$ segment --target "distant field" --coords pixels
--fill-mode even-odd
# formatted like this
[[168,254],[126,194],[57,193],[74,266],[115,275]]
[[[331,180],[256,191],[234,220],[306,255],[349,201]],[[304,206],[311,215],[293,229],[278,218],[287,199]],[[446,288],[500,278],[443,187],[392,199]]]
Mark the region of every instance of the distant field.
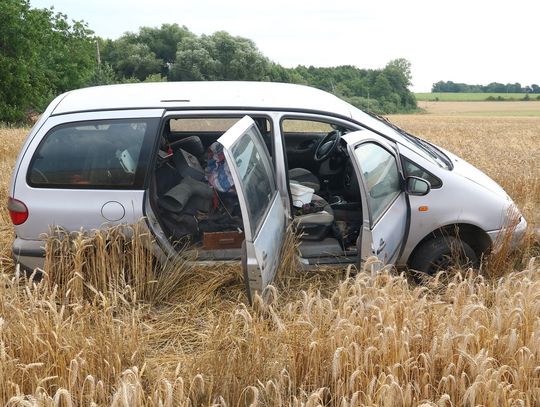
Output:
[[[522,93],[455,93],[437,92],[433,93],[429,92],[430,93],[414,93],[417,101],[484,101],[489,97],[500,98],[507,100],[522,100],[526,95]],[[538,97],[540,101],[540,95],[532,94],[528,96],[532,100]]]
[[540,101],[504,101],[500,102],[482,101],[471,102],[447,101],[419,101],[418,106],[428,114],[458,116],[504,117],[540,117]]

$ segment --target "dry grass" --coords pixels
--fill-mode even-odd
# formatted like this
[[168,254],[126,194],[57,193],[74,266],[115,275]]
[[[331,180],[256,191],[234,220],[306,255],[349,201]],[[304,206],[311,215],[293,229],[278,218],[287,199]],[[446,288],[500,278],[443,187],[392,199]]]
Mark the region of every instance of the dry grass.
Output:
[[[540,405],[540,265],[530,258],[513,271],[511,259],[500,264],[502,278],[488,279],[470,272],[455,275],[443,283],[440,275],[421,286],[410,285],[406,278],[388,269],[374,276],[351,268],[301,272],[292,255],[297,241],[290,234],[277,287],[270,289],[266,303],[256,297],[253,307],[247,305],[241,274],[235,265],[225,264],[210,268],[192,268],[187,264],[155,270],[148,250],[149,238],[142,229],[129,230],[134,239],[126,238],[120,229],[105,234],[81,235],[67,242],[60,234],[50,239],[45,279],[36,284],[20,278],[9,259],[12,232],[5,208],[0,208],[0,403],[25,406],[81,405],[149,406],[242,405],[348,406],[365,405],[408,406],[487,405],[491,406]],[[531,119],[465,119],[422,116],[393,118],[405,127],[457,152],[501,182],[524,209],[528,218],[539,225],[538,121]],[[23,131],[0,129],[0,200],[6,202],[8,178]],[[520,260],[531,254],[519,253]]]

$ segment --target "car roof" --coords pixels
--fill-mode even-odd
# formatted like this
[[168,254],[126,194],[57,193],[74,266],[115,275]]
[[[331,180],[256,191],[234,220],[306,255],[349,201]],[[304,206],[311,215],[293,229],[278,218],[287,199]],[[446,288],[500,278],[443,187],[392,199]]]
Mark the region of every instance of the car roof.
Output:
[[110,85],[84,88],[65,93],[51,114],[55,115],[78,112],[102,110],[159,108],[170,109],[219,108],[229,109],[242,108],[273,110],[318,111],[351,118],[354,107],[333,95],[324,91],[307,86],[283,83],[257,82],[238,82],[234,81],[216,82],[164,82]]

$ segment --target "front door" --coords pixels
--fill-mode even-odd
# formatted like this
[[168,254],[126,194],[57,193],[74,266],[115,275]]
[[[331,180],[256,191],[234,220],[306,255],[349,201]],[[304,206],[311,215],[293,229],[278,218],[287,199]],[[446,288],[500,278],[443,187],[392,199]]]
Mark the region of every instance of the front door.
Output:
[[362,234],[361,253],[362,260],[366,260],[368,256],[376,256],[383,264],[395,263],[404,244],[408,222],[409,212],[406,194],[403,187],[403,178],[400,170],[397,152],[388,141],[368,130],[363,130],[350,133],[343,137],[347,143],[350,156],[355,166],[357,175],[361,186],[364,210],[364,222]]
[[261,294],[266,286],[273,281],[279,264],[279,257],[285,234],[286,220],[285,211],[276,186],[275,176],[268,151],[265,146],[261,135],[254,122],[249,116],[245,116],[217,140],[224,146],[225,157],[230,169],[240,204],[244,226],[245,242],[243,253],[244,275],[248,291],[248,296],[251,301],[256,291]]

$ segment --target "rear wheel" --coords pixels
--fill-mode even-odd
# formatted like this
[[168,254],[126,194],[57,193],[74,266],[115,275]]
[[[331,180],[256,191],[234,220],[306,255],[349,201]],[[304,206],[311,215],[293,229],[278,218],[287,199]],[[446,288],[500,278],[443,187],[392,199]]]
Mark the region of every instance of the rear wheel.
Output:
[[431,275],[433,275],[440,271],[447,270],[451,268],[465,268],[478,266],[478,257],[472,248],[465,242],[451,236],[437,237],[429,240],[421,244],[415,252],[410,262],[410,267],[415,270]]

